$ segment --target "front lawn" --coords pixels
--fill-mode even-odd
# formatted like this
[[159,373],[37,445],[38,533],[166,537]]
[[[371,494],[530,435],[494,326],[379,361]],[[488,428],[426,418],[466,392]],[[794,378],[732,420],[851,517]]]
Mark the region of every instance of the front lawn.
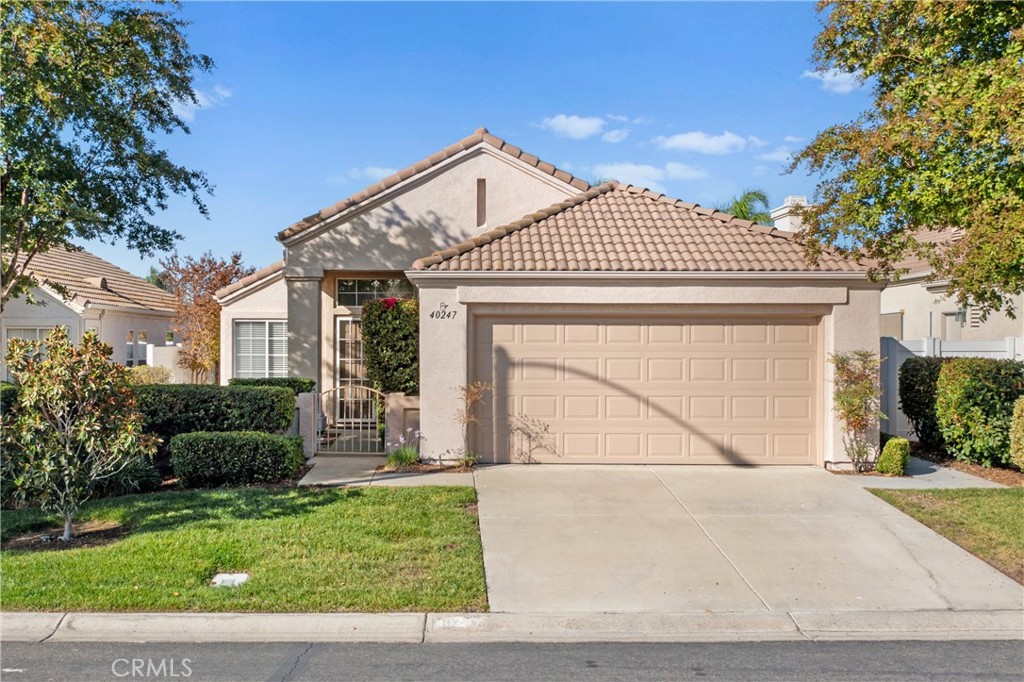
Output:
[[869,491],[985,561],[1017,581],[1024,582],[1024,488],[1001,489],[953,489],[931,490],[879,489]]
[[[336,611],[479,611],[487,608],[481,544],[475,510],[476,494],[470,487],[428,487],[302,490],[257,488],[159,493],[107,499],[87,504],[75,520],[98,528],[121,525],[126,534],[106,544],[63,549],[55,539],[50,550],[7,549],[0,553],[0,601],[4,610],[329,612]],[[4,543],[60,525],[36,511],[3,511],[0,523]],[[217,572],[249,572],[249,582],[234,588],[210,588],[210,580]]]

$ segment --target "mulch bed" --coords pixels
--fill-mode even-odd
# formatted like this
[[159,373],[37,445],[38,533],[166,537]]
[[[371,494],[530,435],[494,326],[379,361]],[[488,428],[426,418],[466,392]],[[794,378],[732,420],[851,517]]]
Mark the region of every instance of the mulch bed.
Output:
[[437,473],[441,472],[448,473],[470,473],[474,471],[474,467],[468,467],[460,465],[445,465],[425,463],[420,463],[401,467],[389,468],[386,464],[376,467],[376,470],[384,473]]
[[59,540],[63,533],[63,525],[42,531],[34,531],[18,535],[3,543],[2,549],[7,550],[38,551],[57,551],[81,548],[103,546],[115,543],[129,534],[130,529],[114,521],[89,521],[73,525],[73,538],[69,541]]

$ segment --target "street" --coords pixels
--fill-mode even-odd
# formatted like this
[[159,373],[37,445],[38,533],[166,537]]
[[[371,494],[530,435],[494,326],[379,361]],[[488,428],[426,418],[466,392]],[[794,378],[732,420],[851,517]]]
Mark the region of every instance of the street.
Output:
[[1018,641],[911,641],[903,642],[748,642],[726,643],[437,644],[421,645],[264,643],[241,644],[5,643],[2,652],[3,682],[18,682],[162,679],[221,681],[468,680],[772,680],[1021,680],[1024,675],[1024,645]]

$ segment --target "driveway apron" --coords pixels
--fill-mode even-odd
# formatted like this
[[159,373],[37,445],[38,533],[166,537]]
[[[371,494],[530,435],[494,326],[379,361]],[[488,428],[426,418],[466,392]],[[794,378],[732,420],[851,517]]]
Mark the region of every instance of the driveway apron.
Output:
[[481,467],[476,476],[488,593],[492,611],[541,613],[646,612],[812,612],[1020,609],[1023,592],[1018,584],[859,487],[814,467],[765,467],[561,465]]

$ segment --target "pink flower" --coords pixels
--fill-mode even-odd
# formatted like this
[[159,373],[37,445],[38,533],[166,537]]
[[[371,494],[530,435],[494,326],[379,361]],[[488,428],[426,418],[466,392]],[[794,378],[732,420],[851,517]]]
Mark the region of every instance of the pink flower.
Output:
[[386,298],[380,299],[382,304],[389,310],[392,310],[395,306],[398,300],[397,298],[393,297]]

